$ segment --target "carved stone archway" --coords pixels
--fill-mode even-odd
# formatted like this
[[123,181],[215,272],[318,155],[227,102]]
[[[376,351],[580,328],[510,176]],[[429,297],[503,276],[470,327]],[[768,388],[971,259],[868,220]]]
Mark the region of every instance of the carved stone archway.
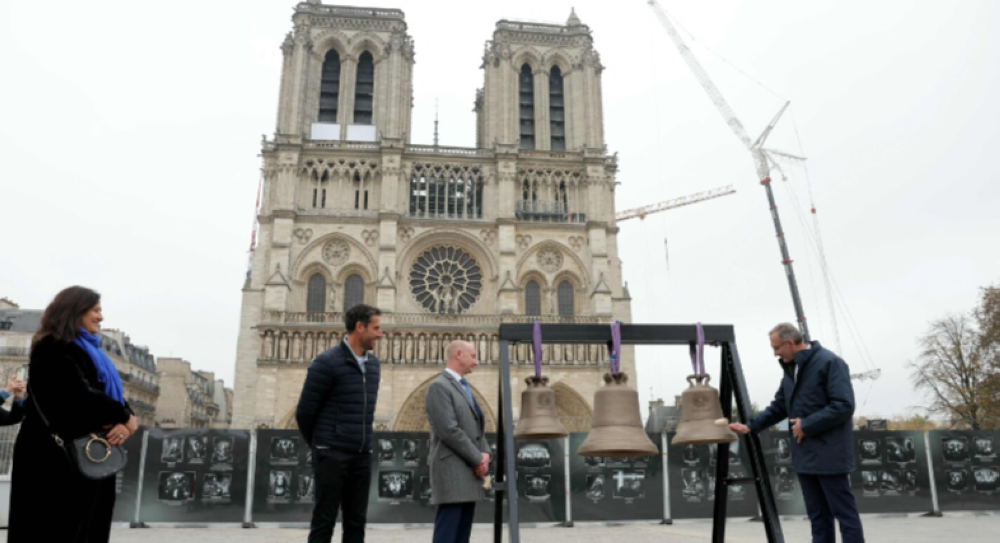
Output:
[[[397,432],[429,432],[430,428],[425,409],[425,396],[431,382],[439,376],[435,375],[425,381],[413,391],[404,403],[394,421],[392,431]],[[485,398],[478,391],[475,386],[470,385],[473,396],[483,412],[485,419],[485,432],[496,432],[496,418]]]

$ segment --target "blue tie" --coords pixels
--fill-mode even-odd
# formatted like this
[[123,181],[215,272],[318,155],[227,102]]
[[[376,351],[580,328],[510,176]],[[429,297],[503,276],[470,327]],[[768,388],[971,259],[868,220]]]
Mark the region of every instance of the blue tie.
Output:
[[471,389],[469,384],[464,378],[460,378],[459,382],[462,384],[466,392],[466,394],[473,406],[476,414],[481,421],[483,416],[481,410],[478,404],[475,400],[471,392]]

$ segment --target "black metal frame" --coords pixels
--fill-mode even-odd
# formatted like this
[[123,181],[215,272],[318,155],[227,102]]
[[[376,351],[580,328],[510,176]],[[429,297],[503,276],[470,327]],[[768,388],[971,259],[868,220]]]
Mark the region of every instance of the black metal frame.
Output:
[[[509,349],[511,344],[532,342],[533,338],[533,324],[501,324],[499,334],[501,363],[498,395],[499,404],[494,533],[494,543],[502,543],[504,495],[508,496],[509,543],[520,543],[513,432],[507,427],[513,420],[512,411]],[[718,460],[716,464],[716,480],[721,483],[716,485],[715,492],[712,542],[723,543],[725,536],[728,484],[754,481],[768,543],[785,543],[759,437],[753,434],[740,436],[747,449],[753,477],[729,478],[728,445],[718,445]],[[750,412],[750,401],[736,347],[733,327],[729,325],[704,325],[705,343],[723,348],[718,386],[724,416],[732,420],[732,407],[734,399],[743,423]],[[669,325],[621,324],[621,345],[688,345],[697,340],[696,325]],[[541,324],[542,342],[569,344],[609,344],[611,340],[610,325]]]

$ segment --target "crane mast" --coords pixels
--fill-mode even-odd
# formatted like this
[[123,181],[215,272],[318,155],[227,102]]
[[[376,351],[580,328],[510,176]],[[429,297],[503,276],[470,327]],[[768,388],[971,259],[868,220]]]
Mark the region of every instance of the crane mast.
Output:
[[805,340],[809,341],[810,337],[795,275],[777,208],[771,185],[769,160],[763,145],[771,131],[789,105],[787,101],[757,140],[752,142],[746,130],[717,87],[683,40],[663,9],[656,0],[647,0],[658,19],[677,48],[681,56],[716,107],[729,127],[751,153],[754,160],[758,178],[766,193],[784,267],[788,282],[799,327]]

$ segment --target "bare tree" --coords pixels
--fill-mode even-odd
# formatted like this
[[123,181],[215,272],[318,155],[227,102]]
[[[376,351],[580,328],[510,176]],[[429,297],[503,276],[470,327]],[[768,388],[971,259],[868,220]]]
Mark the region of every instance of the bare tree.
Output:
[[977,321],[974,317],[964,314],[949,316],[932,322],[927,333],[919,339],[922,351],[917,360],[908,364],[912,371],[911,376],[917,388],[929,392],[932,401],[928,411],[948,415],[953,425],[966,427],[975,430],[997,428],[1000,405],[997,386],[1000,381],[999,368],[989,362]]

